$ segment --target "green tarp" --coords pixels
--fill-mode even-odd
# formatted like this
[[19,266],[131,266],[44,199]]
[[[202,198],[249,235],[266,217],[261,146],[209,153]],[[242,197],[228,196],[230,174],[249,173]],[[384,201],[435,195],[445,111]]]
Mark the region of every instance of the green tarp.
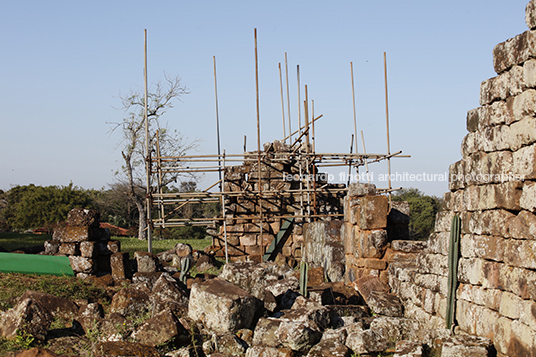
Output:
[[43,275],[74,276],[74,273],[70,264],[69,258],[64,256],[36,255],[32,254],[0,253],[0,272],[13,273],[38,274]]

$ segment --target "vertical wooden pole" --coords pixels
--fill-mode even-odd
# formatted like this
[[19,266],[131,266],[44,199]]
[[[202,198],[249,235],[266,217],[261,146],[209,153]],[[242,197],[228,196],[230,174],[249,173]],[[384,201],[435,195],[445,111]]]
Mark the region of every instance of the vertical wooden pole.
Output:
[[282,74],[281,63],[279,63],[279,73],[280,85],[281,103],[282,115],[283,131],[283,135],[284,141],[286,144],[286,137],[285,114],[283,89]]
[[144,33],[144,85],[145,89],[144,98],[144,107],[145,129],[145,139],[146,143],[145,147],[146,159],[146,199],[147,229],[148,251],[150,253],[152,253],[152,231],[151,224],[152,226],[151,213],[151,188],[150,186],[151,182],[150,178],[151,172],[151,163],[149,143],[149,133],[148,110],[148,86],[147,63],[147,31],[145,28]]
[[[228,262],[228,240],[227,235],[226,216],[225,197],[222,193],[221,198],[222,216],[223,220],[224,238],[225,255],[226,265]],[[223,152],[223,166],[224,170],[226,165],[225,160],[225,149]],[[223,178],[223,188],[225,185],[225,175]]]
[[261,155],[260,132],[260,114],[259,91],[258,63],[257,38],[257,31],[256,27],[254,31],[255,49],[255,65],[256,87],[256,101],[257,123],[257,138],[258,160],[258,181],[259,189],[258,187],[259,195],[258,199],[260,222],[260,233],[261,251],[264,247],[263,240],[263,215],[262,198],[263,200],[262,192],[261,169]]
[[361,136],[363,151],[364,156],[365,154],[365,165],[367,178],[367,182],[370,183],[369,171],[368,164],[366,156],[366,149],[365,144],[363,131],[361,131]]
[[287,103],[288,120],[289,138],[289,144],[292,144],[292,139],[291,120],[290,101],[289,88],[288,67],[287,58],[287,54],[285,51],[285,61],[286,79],[286,83]]
[[216,121],[217,137],[218,162],[218,169],[220,184],[219,183],[220,192],[223,192],[222,175],[220,156],[221,155],[220,138],[219,116],[218,95],[217,87],[216,64],[216,60],[214,55],[213,58],[214,76],[215,98]]
[[[387,72],[387,67],[386,52],[384,52],[384,72],[385,92],[386,114],[386,122],[387,144],[387,153],[390,157],[390,143],[389,122],[389,116],[388,95]],[[388,181],[389,189],[393,188],[392,187],[391,182],[391,169],[390,158],[389,156],[388,159]],[[389,191],[389,200],[391,200],[391,191]]]
[[353,107],[353,111],[354,131],[354,136],[356,153],[360,152],[359,151],[358,149],[357,132],[357,128],[356,109],[355,96],[354,81],[353,64],[354,63],[350,62],[351,70],[351,77],[352,91]]
[[303,133],[302,132],[301,125],[301,107],[300,88],[300,74],[299,65],[297,65],[297,78],[298,96],[298,116],[299,134]]

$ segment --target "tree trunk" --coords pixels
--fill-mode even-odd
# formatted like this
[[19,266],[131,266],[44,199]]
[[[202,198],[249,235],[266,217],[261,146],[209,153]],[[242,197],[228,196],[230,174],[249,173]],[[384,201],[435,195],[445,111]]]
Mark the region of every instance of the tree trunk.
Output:
[[145,205],[143,201],[138,199],[135,200],[135,201],[139,215],[139,226],[138,239],[142,240],[146,240],[147,238],[147,213]]

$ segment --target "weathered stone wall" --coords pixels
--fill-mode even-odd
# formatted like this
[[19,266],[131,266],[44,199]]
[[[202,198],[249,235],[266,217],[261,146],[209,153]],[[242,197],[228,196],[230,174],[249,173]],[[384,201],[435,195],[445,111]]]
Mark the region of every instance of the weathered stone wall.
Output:
[[345,270],[344,281],[348,284],[364,276],[379,276],[383,281],[388,282],[387,268],[391,262],[401,260],[415,260],[412,246],[423,243],[408,241],[409,206],[408,202],[390,202],[387,196],[377,194],[375,185],[370,184],[356,183],[349,186],[348,193],[344,200],[344,221],[341,228],[341,238],[344,245],[345,255]]
[[436,220],[435,232],[430,236],[427,249],[418,256],[417,265],[398,262],[390,266],[390,285],[405,303],[406,316],[415,318],[428,327],[445,327],[450,225],[453,214],[458,214],[461,219],[461,233],[455,317],[456,331],[491,338],[500,356],[536,356],[536,214],[536,97],[536,0],[526,6],[526,20],[529,30],[496,46],[493,51],[493,62],[497,76],[481,83],[480,107],[469,111],[467,117],[468,132],[461,145],[462,159],[450,166],[449,192],[444,195],[444,206]]
[[[246,159],[242,165],[227,167],[224,172],[225,184],[224,190],[231,193],[226,196],[226,223],[228,254],[231,260],[249,260],[260,261],[280,229],[286,217],[297,216],[294,220],[289,238],[277,249],[277,260],[289,263],[292,267],[302,255],[304,218],[299,216],[310,214],[325,215],[325,219],[329,219],[329,214],[342,214],[342,199],[345,193],[329,192],[329,188],[344,188],[344,184],[327,184],[327,175],[320,174],[314,165],[305,168],[302,162],[296,160],[296,154],[285,143],[277,141],[265,144],[259,171],[258,160],[254,155]],[[307,188],[308,183],[311,189],[323,185],[323,191],[314,197],[312,193],[303,195],[303,206],[301,196],[289,194],[289,190],[297,191],[301,188]],[[220,225],[220,230],[212,242],[219,256],[224,255],[224,228]],[[263,220],[262,233],[258,217],[261,213],[261,203]],[[262,200],[257,192],[262,189]]]
[[304,224],[304,245],[303,260],[307,262],[313,267],[322,267],[328,280],[333,282],[342,281],[349,284],[363,277],[372,276],[380,277],[384,282],[388,282],[387,268],[392,261],[415,261],[416,257],[415,253],[422,249],[423,242],[416,242],[408,241],[409,207],[408,202],[389,202],[387,195],[377,195],[375,184],[353,183],[348,186],[347,194],[344,199],[344,220],[319,221]]

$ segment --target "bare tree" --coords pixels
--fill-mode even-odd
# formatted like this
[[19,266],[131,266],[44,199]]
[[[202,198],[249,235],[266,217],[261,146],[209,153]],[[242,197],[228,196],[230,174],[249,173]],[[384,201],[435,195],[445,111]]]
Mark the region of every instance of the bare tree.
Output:
[[[122,103],[121,109],[128,113],[121,122],[109,123],[112,127],[111,132],[122,131],[122,140],[120,144],[123,160],[123,164],[116,177],[119,184],[114,187],[122,188],[124,193],[133,201],[139,214],[139,229],[138,238],[143,240],[147,238],[146,183],[146,176],[145,165],[146,161],[145,144],[145,121],[144,117],[145,105],[145,97],[143,91],[133,90],[126,96],[120,96]],[[177,130],[170,129],[167,124],[163,125],[160,119],[165,112],[173,106],[175,100],[180,100],[181,96],[189,93],[178,76],[172,77],[165,75],[165,80],[163,84],[160,82],[153,84],[148,94],[148,109],[147,113],[149,125],[149,141],[150,155],[154,155],[158,131],[158,139],[161,156],[181,156],[190,150],[195,149],[197,145],[196,141],[187,143]],[[180,176],[168,174],[163,180],[164,186],[180,180]]]

